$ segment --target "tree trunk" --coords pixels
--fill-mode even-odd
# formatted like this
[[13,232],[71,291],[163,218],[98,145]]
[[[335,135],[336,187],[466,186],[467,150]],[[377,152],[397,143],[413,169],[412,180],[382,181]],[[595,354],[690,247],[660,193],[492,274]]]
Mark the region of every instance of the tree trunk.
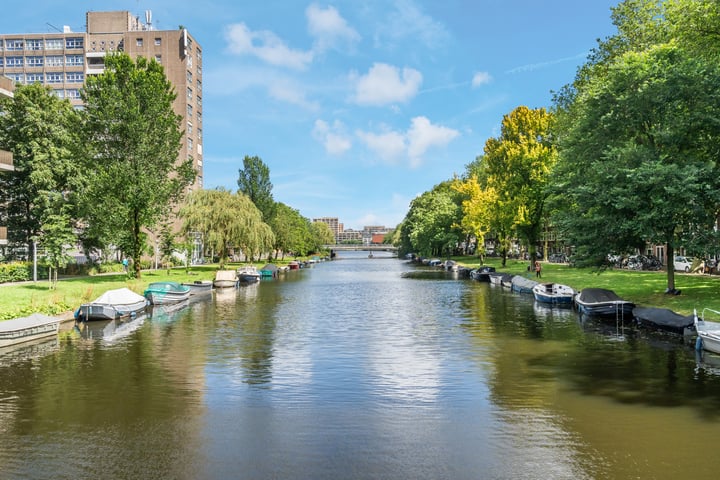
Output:
[[674,248],[669,241],[667,244],[667,286],[668,292],[675,290],[675,283],[674,260]]

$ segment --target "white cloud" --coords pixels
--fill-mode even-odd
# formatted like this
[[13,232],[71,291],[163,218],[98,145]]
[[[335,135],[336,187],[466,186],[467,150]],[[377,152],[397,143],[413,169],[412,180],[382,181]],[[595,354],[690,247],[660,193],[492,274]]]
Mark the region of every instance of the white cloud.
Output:
[[358,130],[356,134],[369,150],[373,151],[376,154],[383,160],[394,163],[405,155],[406,149],[405,138],[404,134],[398,132],[392,131],[381,133],[366,132]]
[[411,127],[407,133],[408,145],[408,154],[413,167],[418,166],[421,162],[421,158],[428,149],[432,147],[442,147],[449,143],[459,135],[458,131],[444,126],[434,125],[425,117],[413,117]]
[[232,24],[226,28],[225,36],[228,43],[227,47],[230,52],[237,55],[251,55],[271,65],[300,70],[305,69],[313,61],[313,53],[309,51],[294,50],[288,47],[277,35],[269,31],[251,31],[244,23]]
[[355,102],[362,105],[384,105],[396,102],[405,102],[416,95],[422,82],[422,75],[419,71],[407,67],[402,69],[402,75],[398,67],[382,63],[375,63],[366,75],[361,76],[356,78],[356,90],[354,98]]
[[432,147],[444,147],[461,134],[458,131],[447,127],[432,124],[425,116],[412,118],[412,123],[407,132],[389,131],[381,133],[366,132],[358,130],[355,134],[365,145],[370,150],[379,156],[383,160],[395,163],[404,157],[408,157],[411,168],[418,167],[422,162],[422,156]]
[[319,109],[319,105],[315,102],[310,101],[306,98],[305,93],[302,88],[288,81],[275,80],[268,85],[268,93],[272,98],[302,107],[303,108],[312,111],[316,111]]
[[351,44],[359,41],[361,37],[354,29],[349,26],[345,20],[339,13],[337,9],[331,6],[324,9],[315,4],[312,4],[306,8],[306,15],[310,34],[316,38],[315,48],[320,51],[335,47],[337,42],[347,42]]
[[395,0],[393,9],[380,20],[382,26],[376,35],[376,44],[382,43],[384,38],[393,41],[397,41],[409,39],[415,42],[420,42],[428,47],[435,48],[446,43],[450,36],[444,25],[422,11],[422,9],[411,0]]
[[492,79],[492,78],[488,72],[478,72],[474,74],[472,81],[472,86],[474,87],[478,87],[484,84],[485,84],[489,83]]
[[317,140],[322,143],[326,151],[330,154],[335,155],[339,155],[350,149],[352,145],[350,138],[344,133],[344,125],[340,122],[336,120],[331,127],[326,121],[318,119],[315,123],[313,130],[313,137]]

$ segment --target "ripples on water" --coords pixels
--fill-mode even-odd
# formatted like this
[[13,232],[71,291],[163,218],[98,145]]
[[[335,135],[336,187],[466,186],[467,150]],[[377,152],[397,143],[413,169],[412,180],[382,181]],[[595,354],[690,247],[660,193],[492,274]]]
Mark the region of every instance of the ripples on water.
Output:
[[579,322],[574,310],[542,307],[528,297],[435,270],[421,269],[402,261],[349,253],[334,261],[258,284],[213,293],[176,311],[157,309],[132,324],[94,326],[87,331],[66,334],[48,350],[0,363],[0,478],[162,478],[195,479],[256,478],[558,479],[714,477],[715,469],[699,463],[698,445],[709,446],[717,439],[720,385],[707,357],[697,362],[691,349],[672,339],[643,338],[633,332]]

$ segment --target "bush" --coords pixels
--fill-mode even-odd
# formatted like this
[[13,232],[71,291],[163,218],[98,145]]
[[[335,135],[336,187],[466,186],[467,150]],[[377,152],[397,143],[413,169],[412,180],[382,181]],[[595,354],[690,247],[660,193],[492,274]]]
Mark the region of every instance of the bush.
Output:
[[[33,262],[11,262],[0,264],[0,283],[15,282],[28,281],[33,279]],[[48,266],[43,264],[38,264],[37,271],[38,279],[48,279]]]

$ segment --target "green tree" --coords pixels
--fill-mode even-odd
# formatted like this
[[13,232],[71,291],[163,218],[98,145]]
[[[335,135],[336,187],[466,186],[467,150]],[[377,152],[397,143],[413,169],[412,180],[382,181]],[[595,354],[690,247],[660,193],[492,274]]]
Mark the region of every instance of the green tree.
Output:
[[720,174],[716,166],[720,133],[720,106],[716,94],[720,79],[719,65],[692,54],[671,41],[636,52],[630,51],[614,59],[601,75],[585,79],[569,105],[560,115],[559,139],[561,158],[558,168],[556,191],[567,207],[555,216],[567,236],[587,262],[600,263],[609,252],[621,253],[645,246],[647,242],[667,245],[667,289],[675,289],[673,258],[675,249],[690,239],[712,230],[720,204]]
[[239,191],[246,195],[260,211],[265,222],[269,222],[273,215],[275,204],[272,194],[272,190],[273,186],[270,180],[270,173],[269,168],[258,156],[250,157],[246,155],[243,159],[243,168],[239,170],[239,175],[238,182]]
[[[8,227],[8,236],[11,243],[30,251],[33,239],[45,243],[55,240],[45,238],[48,232],[52,231],[59,216],[66,218],[68,227],[74,214],[72,206],[74,198],[71,193],[77,185],[79,168],[69,149],[72,140],[71,131],[75,113],[70,103],[55,96],[50,88],[33,83],[32,85],[17,85],[13,98],[0,97],[0,148],[13,152],[15,171],[0,175],[0,218]],[[43,225],[47,221],[53,225]]]
[[127,54],[114,54],[105,57],[106,71],[99,75],[88,76],[85,87],[81,95],[86,107],[81,112],[77,146],[79,154],[83,160],[86,176],[80,191],[84,200],[83,213],[89,228],[89,236],[103,239],[105,243],[117,246],[132,259],[136,277],[141,277],[141,256],[146,246],[146,231],[171,214],[172,205],[180,200],[185,189],[194,181],[195,175],[191,158],[178,162],[182,133],[180,129],[181,117],[173,111],[173,101],[176,95],[161,66],[155,61],[139,57],[134,63]]
[[411,202],[409,210],[403,221],[401,235],[403,252],[414,252],[422,256],[438,256],[451,255],[463,236],[460,226],[462,214],[461,195],[452,189],[452,182],[446,181],[434,187],[431,191],[425,192],[417,197]]
[[279,254],[284,258],[286,252],[292,252],[303,251],[305,248],[305,243],[307,224],[306,219],[301,216],[298,210],[294,209],[283,203],[278,202],[275,207],[275,212],[270,221],[270,225],[275,235],[275,241],[273,247],[274,254],[277,260]]
[[49,274],[52,288],[57,288],[58,270],[67,266],[72,259],[66,251],[78,241],[73,228],[72,211],[73,205],[66,201],[62,193],[54,192],[48,194],[47,205],[41,217],[41,228],[38,234],[45,252],[45,258],[51,268]]
[[221,188],[209,190],[198,190],[191,193],[179,214],[184,221],[184,230],[188,232],[200,232],[203,236],[207,245],[214,249],[220,260],[221,270],[227,261],[230,249],[236,247],[246,249],[245,254],[252,254],[254,249],[258,250],[272,247],[272,233],[269,226],[262,221],[262,217],[260,212],[246,195],[239,192],[235,194]]
[[311,227],[313,238],[313,251],[321,251],[324,245],[331,245],[335,243],[335,236],[332,230],[328,224],[324,222],[312,222]]
[[557,160],[557,150],[552,140],[551,129],[553,116],[543,108],[535,109],[521,106],[504,116],[501,127],[501,135],[497,138],[491,138],[485,144],[483,160],[485,164],[487,187],[492,188],[496,196],[494,214],[502,213],[504,218],[513,217],[512,228],[527,247],[531,259],[535,258],[536,247],[542,230],[544,209],[550,174]]

